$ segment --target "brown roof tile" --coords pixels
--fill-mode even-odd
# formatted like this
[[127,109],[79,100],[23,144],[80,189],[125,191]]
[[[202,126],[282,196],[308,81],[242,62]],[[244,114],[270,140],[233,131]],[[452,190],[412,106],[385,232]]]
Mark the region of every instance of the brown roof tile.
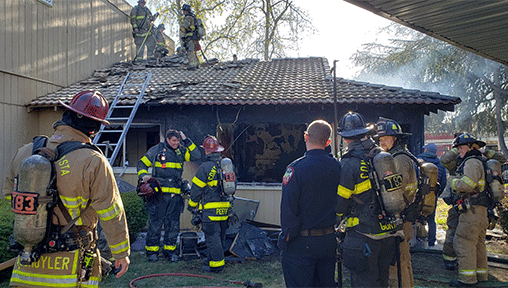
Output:
[[[326,58],[312,58],[288,58],[263,61],[248,59],[235,62],[226,62],[200,68],[194,71],[189,71],[175,64],[164,67],[145,67],[153,73],[142,103],[150,103],[164,105],[282,105],[317,103],[333,103],[333,84]],[[337,100],[339,104],[389,104],[452,105],[460,103],[460,99],[435,93],[386,86],[337,78]],[[36,98],[27,105],[32,108],[58,106],[58,99],[68,103],[74,95],[83,90],[99,90],[109,101],[113,100],[127,72],[126,62],[109,69],[110,73],[106,78],[90,78],[55,92]],[[131,104],[136,100],[125,98],[118,103],[122,105]],[[140,92],[132,89],[129,94],[137,94]],[[124,74],[120,73],[123,66]]]

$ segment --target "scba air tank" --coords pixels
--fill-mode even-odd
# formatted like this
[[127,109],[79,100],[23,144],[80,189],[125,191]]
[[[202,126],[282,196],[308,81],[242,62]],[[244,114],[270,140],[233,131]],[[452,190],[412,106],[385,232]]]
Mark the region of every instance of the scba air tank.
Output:
[[398,214],[405,208],[406,204],[403,196],[402,175],[397,173],[393,156],[389,153],[383,151],[377,154],[373,159],[373,165],[379,181],[382,201],[385,209],[387,213]]
[[232,162],[231,159],[227,158],[222,158],[220,164],[222,171],[222,182],[224,193],[228,195],[233,195],[236,191],[236,176],[234,171],[234,167]]
[[504,197],[504,188],[502,184],[499,180],[500,179],[501,179],[502,174],[502,170],[501,163],[495,159],[491,159],[486,162],[487,169],[488,168],[493,171],[492,172],[492,176],[494,177],[491,182],[490,185],[492,193],[492,200],[494,200],[494,202],[498,202],[502,200]]
[[[421,188],[426,191],[421,191],[422,195],[422,203],[421,212],[423,216],[427,216],[433,213],[435,209],[436,202],[436,188],[438,180],[438,175],[439,171],[437,166],[435,164],[426,162],[422,164],[419,170],[423,177],[422,177],[426,183],[422,183]],[[444,182],[443,185],[447,185]]]
[[37,260],[38,255],[32,253],[33,247],[43,240],[45,236],[48,218],[47,203],[47,188],[49,184],[51,176],[51,164],[49,160],[39,155],[32,155],[21,162],[16,186],[12,196],[12,210],[15,214],[15,218],[13,232],[14,239],[20,244],[25,247],[21,254],[20,259],[21,264],[27,265]]

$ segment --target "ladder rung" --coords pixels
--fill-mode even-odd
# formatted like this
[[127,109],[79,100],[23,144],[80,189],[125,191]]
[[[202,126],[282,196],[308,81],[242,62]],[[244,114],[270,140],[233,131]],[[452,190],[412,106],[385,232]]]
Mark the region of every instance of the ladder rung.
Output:
[[145,84],[143,83],[126,83],[125,82],[124,87],[127,86],[142,86]]
[[121,133],[125,130],[104,130],[100,133]]
[[110,144],[102,143],[98,143],[94,145],[99,146],[105,146],[103,147],[112,146],[116,146],[119,144],[117,143],[108,143]]
[[113,106],[110,108],[119,109],[133,108],[136,106],[129,106],[131,105],[127,106],[115,106],[117,105]]
[[120,122],[127,121],[131,118],[125,117],[120,117],[116,118],[117,117],[113,118],[106,118],[106,120],[116,122]]

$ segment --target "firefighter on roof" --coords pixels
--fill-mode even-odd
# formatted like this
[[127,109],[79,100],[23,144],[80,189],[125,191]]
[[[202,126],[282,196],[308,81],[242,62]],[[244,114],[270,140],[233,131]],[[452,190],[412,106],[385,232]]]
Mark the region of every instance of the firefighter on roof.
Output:
[[[183,166],[185,161],[196,161],[201,159],[201,153],[194,143],[180,131],[169,129],[165,136],[165,140],[150,148],[142,158],[138,161],[137,166],[138,176],[140,181],[147,183],[152,177],[157,179],[160,184],[162,195],[156,195],[146,199],[146,209],[149,216],[148,231],[145,249],[148,261],[153,262],[158,261],[161,231],[164,226],[163,254],[168,261],[179,261],[178,257],[175,253],[180,226],[180,213],[182,213],[184,208],[184,201],[181,195]],[[148,167],[152,167],[152,176],[148,175]]]
[[147,59],[154,59],[154,52],[156,45],[154,36],[151,28],[153,26],[152,22],[157,18],[158,14],[152,15],[151,11],[146,7],[146,0],[139,0],[137,5],[133,7],[130,13],[130,21],[132,26],[135,45],[136,45],[136,56],[135,61],[144,59],[143,58],[145,46],[147,50]]
[[198,68],[199,64],[199,60],[196,53],[199,42],[195,39],[196,25],[196,17],[194,13],[193,13],[189,4],[185,4],[182,6],[183,20],[180,29],[180,37],[182,44],[187,54],[188,64],[188,70],[194,70]]
[[[379,146],[389,153],[393,155],[397,171],[402,174],[403,178],[404,195],[404,199],[407,205],[413,202],[417,193],[418,183],[415,168],[415,164],[408,154],[411,154],[406,148],[403,140],[408,137],[411,133],[403,133],[399,124],[393,120],[381,117],[376,124],[377,135],[375,137],[379,142]],[[413,223],[409,221],[404,221],[403,227],[404,235],[404,239],[400,244],[401,280],[401,287],[414,287],[414,282],[411,263],[411,258],[409,241],[413,235]],[[398,287],[398,278],[396,265],[391,265],[389,281],[391,287]]]
[[[55,161],[56,187],[58,191],[59,203],[53,210],[51,235],[59,235],[59,238],[45,238],[42,243],[47,247],[51,247],[51,243],[56,242],[60,244],[52,247],[51,253],[43,252],[39,259],[28,265],[23,265],[18,258],[11,277],[11,285],[18,287],[98,287],[101,279],[100,262],[100,254],[96,246],[97,237],[96,229],[99,218],[114,258],[116,268],[122,268],[117,274],[117,278],[126,273],[130,262],[129,257],[130,249],[126,216],[111,166],[101,152],[93,149],[78,149],[72,151]],[[90,137],[98,131],[101,124],[109,124],[105,119],[108,109],[108,103],[99,92],[84,91],[75,95],[69,105],[59,102],[67,109],[62,118],[53,125],[54,133],[47,141],[44,147],[45,151],[52,151],[64,144],[70,142],[91,145]],[[5,180],[4,194],[9,200],[18,187],[14,187],[14,176],[19,173],[20,163],[32,154],[33,142],[20,148],[12,161],[9,174]],[[77,219],[68,231],[63,235],[59,234],[70,221],[70,217]],[[59,242],[63,237],[69,241]]]
[[201,269],[205,272],[217,273],[223,270],[225,263],[223,248],[223,244],[228,226],[229,211],[231,204],[228,200],[228,196],[225,192],[222,183],[221,157],[220,152],[224,151],[224,147],[222,147],[214,136],[209,136],[204,139],[202,146],[206,155],[204,162],[199,167],[194,178],[192,180],[192,186],[187,210],[192,211],[196,214],[197,210],[201,211],[202,223],[202,230],[205,235],[205,241],[207,249],[207,255],[208,265],[204,265]]

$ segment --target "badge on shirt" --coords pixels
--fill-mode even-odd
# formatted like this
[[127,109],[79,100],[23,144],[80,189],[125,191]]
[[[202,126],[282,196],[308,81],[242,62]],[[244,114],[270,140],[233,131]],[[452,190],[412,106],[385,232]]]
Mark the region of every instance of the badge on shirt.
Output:
[[283,181],[282,179],[283,185],[286,185],[290,180],[294,172],[294,171],[293,167],[287,167],[287,169],[283,177]]

